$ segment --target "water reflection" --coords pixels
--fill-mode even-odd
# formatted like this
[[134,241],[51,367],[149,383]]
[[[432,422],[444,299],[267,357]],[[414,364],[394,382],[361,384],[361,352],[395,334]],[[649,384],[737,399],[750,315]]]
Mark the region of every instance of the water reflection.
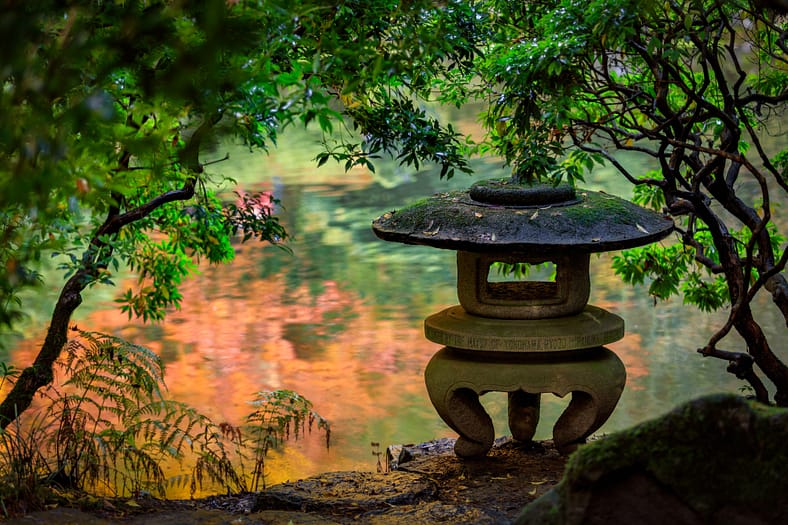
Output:
[[[170,397],[193,404],[216,420],[237,423],[250,411],[246,403],[257,390],[284,388],[296,390],[311,400],[319,412],[333,423],[332,448],[326,451],[322,438],[312,436],[288,447],[285,454],[272,456],[267,480],[270,484],[330,470],[357,469],[374,470],[376,461],[369,443],[411,443],[453,434],[438,417],[429,402],[422,376],[427,361],[439,347],[423,338],[423,318],[456,302],[455,252],[378,241],[371,232],[370,221],[382,212],[448,187],[466,187],[472,180],[460,177],[446,184],[434,174],[408,175],[391,163],[377,167],[386,176],[377,180],[369,172],[313,171],[309,153],[300,149],[276,151],[276,156],[250,155],[239,148],[233,151],[234,164],[219,166],[240,180],[245,190],[271,190],[285,207],[278,212],[292,237],[292,255],[268,244],[239,245],[237,258],[231,265],[201,268],[201,275],[184,284],[182,309],[155,326],[130,322],[105,300],[79,309],[76,321],[84,328],[111,333],[150,347],[164,358]],[[683,400],[707,392],[734,391],[742,384],[724,371],[724,362],[702,359],[694,352],[720,324],[723,314],[703,314],[676,301],[654,305],[644,288],[627,288],[611,273],[609,255],[592,257],[591,302],[626,318],[626,338],[610,346],[622,358],[628,370],[628,383],[618,408],[601,432],[614,431],[662,413]],[[546,396],[537,438],[550,437],[551,426],[567,401]],[[488,395],[483,400],[495,418],[498,435],[505,434],[505,396]],[[40,326],[36,336],[21,342],[13,353],[13,363],[29,363],[43,334]],[[773,339],[785,331],[776,315],[764,306],[762,319]],[[615,181],[593,187],[624,195]],[[478,163],[476,168],[490,176],[496,163]]]

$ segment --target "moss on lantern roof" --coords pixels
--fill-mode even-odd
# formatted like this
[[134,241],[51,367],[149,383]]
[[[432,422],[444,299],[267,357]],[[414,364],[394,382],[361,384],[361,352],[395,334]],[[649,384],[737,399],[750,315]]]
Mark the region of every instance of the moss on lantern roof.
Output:
[[[648,244],[663,238],[673,230],[673,220],[607,193],[572,188],[574,196],[559,187],[556,191],[534,204],[529,194],[520,201],[506,197],[478,198],[478,184],[469,191],[456,191],[436,194],[429,198],[420,200],[399,210],[386,213],[372,222],[375,235],[385,240],[410,244],[419,244],[448,249],[478,252],[512,251],[526,253],[552,253],[572,251],[598,252],[615,250]],[[544,185],[535,190],[541,193],[552,191]],[[517,191],[529,193],[529,189],[520,187]],[[511,203],[528,202],[525,206]],[[495,191],[506,186],[501,183]]]

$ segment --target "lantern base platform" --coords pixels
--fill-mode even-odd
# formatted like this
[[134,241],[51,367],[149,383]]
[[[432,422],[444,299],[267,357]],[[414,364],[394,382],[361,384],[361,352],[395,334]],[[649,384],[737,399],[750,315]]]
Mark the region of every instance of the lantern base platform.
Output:
[[425,370],[425,381],[430,399],[439,415],[459,435],[454,452],[461,457],[483,456],[491,449],[495,435],[492,421],[479,401],[479,396],[491,391],[508,392],[508,422],[513,438],[520,441],[530,441],[535,433],[540,413],[540,393],[552,393],[561,397],[571,393],[571,401],[553,427],[553,438],[557,449],[562,453],[571,452],[606,421],[616,406],[624,387],[626,376],[624,365],[615,353],[601,346],[583,352],[571,353],[526,354],[522,353],[469,352],[445,346],[432,357]]
[[425,321],[425,337],[431,341],[449,347],[484,352],[501,352],[525,354],[565,352],[599,347],[619,340],[624,336],[624,322],[622,318],[599,307],[587,305],[580,314],[546,319],[503,319],[482,317],[468,313],[461,305],[455,305],[428,317]]

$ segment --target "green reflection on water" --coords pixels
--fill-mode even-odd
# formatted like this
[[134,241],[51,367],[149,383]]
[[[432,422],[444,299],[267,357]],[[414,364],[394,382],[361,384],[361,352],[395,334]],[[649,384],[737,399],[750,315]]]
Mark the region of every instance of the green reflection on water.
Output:
[[[211,389],[232,380],[236,361],[253,354],[260,363],[245,366],[243,374],[255,374],[255,388],[290,388],[314,398],[317,411],[333,413],[334,447],[331,452],[312,452],[312,463],[303,464],[299,476],[339,468],[373,468],[369,442],[391,443],[414,442],[452,434],[430,407],[421,375],[428,359],[438,348],[419,336],[424,317],[456,302],[455,252],[420,246],[407,246],[378,240],[371,231],[370,222],[380,214],[438,191],[466,187],[475,179],[459,176],[448,182],[439,180],[436,172],[408,173],[389,160],[378,163],[375,175],[364,172],[345,174],[337,167],[314,168],[315,136],[307,132],[282,137],[281,147],[269,155],[248,153],[241,147],[231,147],[231,161],[211,167],[236,178],[244,190],[270,189],[283,205],[278,214],[292,236],[292,255],[266,244],[240,245],[238,266],[203,268],[182,308],[161,326],[132,323],[104,328],[96,321],[86,329],[117,331],[139,344],[155,344],[166,362],[181,367],[184,355],[204,356],[187,366],[210,367],[211,384],[200,385],[199,399],[181,398],[187,403],[211,396]],[[628,368],[628,384],[616,411],[600,432],[611,432],[661,414],[680,402],[703,393],[736,390],[742,384],[725,371],[724,362],[702,359],[695,352],[724,320],[724,314],[704,314],[675,300],[654,305],[644,287],[628,288],[611,274],[608,254],[592,258],[591,302],[625,317],[628,336],[610,347],[621,356]],[[222,328],[226,333],[184,341],[176,330],[198,312],[207,311],[223,303],[225,317],[232,318],[252,308],[254,315]],[[89,322],[91,312],[112,309],[110,289],[102,288],[100,294],[91,289],[75,320]],[[567,402],[546,394],[537,439],[549,438],[552,425]],[[38,313],[25,331],[40,337],[57,290],[38,295],[33,307]],[[759,318],[774,341],[780,341],[785,329],[773,308],[764,302],[758,308]],[[622,178],[602,173],[589,188],[627,197],[630,188]],[[495,421],[498,434],[506,433],[505,395],[483,397]],[[498,162],[476,161],[477,178],[503,176]],[[406,355],[390,351],[390,346],[403,342],[418,347]],[[342,340],[343,362],[332,361],[332,345]],[[388,330],[384,338],[376,337],[377,326]],[[249,303],[257,295],[271,295],[257,303]],[[210,336],[213,326],[198,326]]]

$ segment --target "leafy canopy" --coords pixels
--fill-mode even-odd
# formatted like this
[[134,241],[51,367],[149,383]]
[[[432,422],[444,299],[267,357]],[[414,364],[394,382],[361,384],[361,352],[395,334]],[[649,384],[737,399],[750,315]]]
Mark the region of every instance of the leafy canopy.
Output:
[[191,5],[172,1],[114,2],[84,0],[67,4],[39,0],[14,4],[0,15],[7,42],[0,52],[0,116],[0,325],[11,326],[23,312],[17,291],[40,282],[36,261],[49,254],[65,254],[66,277],[78,276],[82,285],[111,282],[119,267],[128,266],[139,275],[139,286],[124,293],[121,304],[130,315],[159,320],[167,308],[179,305],[178,285],[201,258],[217,263],[233,259],[231,239],[236,234],[278,243],[287,236],[277,220],[250,199],[239,198],[235,206],[221,201],[215,191],[228,181],[209,179],[202,165],[221,159],[210,148],[224,136],[236,137],[252,147],[268,149],[287,126],[317,123],[325,134],[326,152],[317,157],[318,163],[334,160],[373,167],[372,160],[382,154],[396,154],[406,164],[439,163],[443,175],[469,170],[458,133],[436,121],[413,97],[432,97],[430,78],[467,70],[475,54],[476,24],[472,9],[463,2],[443,2],[439,8],[431,2],[356,1],[332,2],[307,0],[259,2],[212,0]]
[[221,160],[211,147],[229,136],[262,150],[275,145],[278,135],[289,126],[317,123],[325,135],[326,152],[317,158],[318,165],[333,157],[347,166],[368,165],[381,154],[394,154],[405,164],[438,163],[443,177],[469,170],[459,134],[430,115],[416,100],[434,97],[429,79],[467,73],[476,53],[477,21],[473,7],[460,2],[349,0],[337,3],[320,0],[266,1],[209,0],[195,4],[164,0],[141,2],[76,1],[66,4],[38,0],[10,4],[0,15],[0,27],[7,31],[8,43],[0,52],[0,119],[0,328],[12,328],[25,311],[18,292],[42,282],[38,261],[51,254],[61,255],[66,276],[42,346],[33,364],[21,372],[0,406],[0,428],[4,428],[28,408],[36,392],[53,381],[53,368],[68,338],[69,322],[88,286],[113,283],[114,274],[124,267],[135,271],[139,281],[117,299],[129,316],[156,321],[182,302],[178,287],[202,259],[214,263],[232,260],[234,238],[281,243],[287,234],[272,213],[276,203],[269,194],[249,195],[241,192],[231,204],[218,191],[234,181],[208,177],[204,164]]

